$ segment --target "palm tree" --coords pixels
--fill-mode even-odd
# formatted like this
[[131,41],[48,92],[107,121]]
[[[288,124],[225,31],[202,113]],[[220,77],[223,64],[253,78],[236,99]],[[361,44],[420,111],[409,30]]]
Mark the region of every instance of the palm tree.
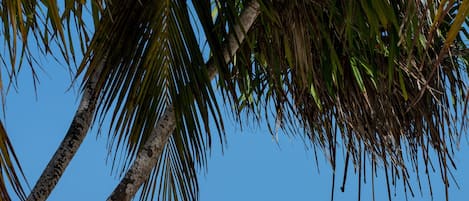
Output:
[[[304,1],[287,2],[277,1],[263,1],[258,21],[247,36],[250,42],[233,56],[236,60],[227,67],[219,68],[222,89],[236,108],[236,116],[246,109],[258,116],[260,107],[264,107],[264,112],[269,112],[266,105],[274,104],[278,122],[283,126],[300,121],[303,130],[294,134],[302,133],[329,156],[333,170],[336,164],[337,136],[341,137],[347,151],[346,164],[351,160],[360,173],[365,170],[365,158],[371,158],[372,174],[376,173],[376,165],[384,165],[388,187],[388,195],[391,200],[389,186],[396,184],[396,178],[402,177],[406,189],[413,193],[409,180],[409,167],[403,158],[409,155],[411,166],[418,170],[419,152],[423,153],[426,170],[431,166],[432,161],[428,156],[430,146],[437,152],[444,184],[448,188],[451,173],[453,146],[461,134],[456,125],[467,118],[462,114],[467,90],[464,71],[467,57],[466,44],[462,35],[457,35],[468,13],[469,2],[437,2],[405,1],[392,2],[342,1],[338,2]],[[108,200],[129,200],[143,182],[145,193],[154,192],[154,185],[160,179],[162,188],[173,192],[159,191],[162,199],[197,199],[190,179],[194,173],[171,167],[184,167],[184,161],[198,156],[196,151],[190,157],[184,156],[183,139],[179,146],[174,142],[179,137],[178,118],[173,118],[172,105],[161,115],[162,119],[147,139],[126,175]],[[239,2],[237,11],[248,12],[253,3]],[[179,155],[183,164],[167,164],[172,154]],[[230,8],[230,3],[220,4],[220,10]],[[167,182],[179,187],[169,188]],[[130,155],[134,158],[135,151],[131,150]],[[237,21],[244,23],[241,16]],[[225,46],[216,44],[213,48]],[[217,52],[227,51],[213,51],[214,57]],[[450,104],[450,99],[457,100]]]
[[[64,59],[68,63],[75,59],[75,51],[68,40],[77,29],[80,34],[80,40],[76,40],[84,47],[85,41],[88,36],[81,18],[82,3],[67,1],[62,16],[59,12],[59,7],[56,1],[45,1],[41,2],[22,0],[5,0],[0,2],[0,14],[2,26],[1,34],[4,41],[5,52],[0,53],[0,58],[5,67],[9,79],[6,86],[1,78],[0,80],[0,89],[3,109],[6,107],[5,102],[6,95],[10,90],[16,86],[17,78],[17,74],[24,65],[28,65],[31,69],[35,84],[37,80],[36,74],[37,70],[35,56],[31,51],[33,47],[43,54],[51,54],[51,48],[55,46],[60,50]],[[2,172],[0,175],[0,200],[11,200],[4,182],[9,181],[14,191],[21,200],[26,200],[26,195],[22,183],[17,175],[19,172],[27,184],[22,170],[2,122],[0,120],[0,165]],[[70,25],[74,15],[75,16],[76,30],[70,31]],[[100,7],[94,6],[92,11],[97,11]],[[93,12],[95,18],[97,19],[97,12]],[[67,25],[68,29],[64,28],[64,23]]]
[[[430,148],[437,152],[444,184],[448,188],[448,179],[451,172],[453,147],[463,132],[457,125],[468,119],[464,114],[467,98],[467,37],[465,22],[469,9],[469,1],[444,0],[440,1],[325,1],[303,0],[290,1],[276,0],[202,0],[189,2],[180,0],[163,1],[147,0],[91,1],[95,30],[89,42],[82,11],[84,4],[80,1],[65,1],[64,12],[60,13],[55,0],[39,2],[26,1],[2,1],[5,9],[13,13],[17,22],[7,24],[14,28],[12,36],[22,36],[23,50],[27,53],[27,35],[31,31],[37,41],[42,42],[44,53],[50,53],[49,43],[53,42],[59,46],[66,61],[76,61],[72,32],[79,30],[79,44],[84,55],[77,72],[84,75],[82,100],[65,139],[31,192],[27,200],[45,200],[52,190],[84,138],[93,120],[99,125],[110,116],[112,128],[109,132],[109,145],[114,161],[113,168],[126,175],[108,200],[129,200],[143,184],[142,199],[152,199],[157,187],[160,199],[197,200],[198,191],[196,169],[205,166],[212,132],[208,122],[215,121],[215,131],[224,137],[222,118],[211,80],[217,74],[218,86],[224,97],[234,109],[233,113],[239,120],[246,113],[259,117],[274,112],[275,124],[286,132],[303,137],[330,157],[331,165],[335,171],[337,147],[344,146],[347,151],[346,164],[352,161],[359,173],[365,170],[367,157],[373,170],[380,164],[384,167],[389,187],[398,176],[404,181],[404,187],[410,189],[408,178],[409,167],[419,168],[419,159],[424,158],[424,167],[428,168],[433,162],[428,156]],[[200,28],[210,50],[210,59],[206,63],[195,28]],[[38,4],[49,10],[43,20],[38,20]],[[410,166],[403,160],[407,156],[411,157]],[[34,60],[25,53],[31,67]],[[6,41],[16,44],[16,40],[5,37]],[[11,52],[16,52],[16,45],[12,45]]]

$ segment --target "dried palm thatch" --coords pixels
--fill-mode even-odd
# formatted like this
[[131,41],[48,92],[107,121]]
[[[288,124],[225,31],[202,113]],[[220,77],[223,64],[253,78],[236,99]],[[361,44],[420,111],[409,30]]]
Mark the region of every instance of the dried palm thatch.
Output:
[[[227,92],[238,106],[238,114],[247,109],[257,115],[262,106],[265,113],[270,112],[270,105],[274,105],[276,123],[286,130],[300,135],[305,134],[315,147],[320,147],[330,159],[332,168],[336,167],[336,153],[342,146],[346,151],[345,165],[351,160],[359,173],[364,172],[367,166],[371,166],[374,174],[378,165],[384,167],[389,192],[389,185],[396,185],[396,179],[402,179],[405,189],[413,193],[409,180],[409,172],[414,171],[419,175],[419,167],[423,165],[426,173],[437,163],[447,191],[452,173],[454,148],[466,129],[464,124],[469,118],[462,113],[467,107],[468,84],[467,23],[460,32],[455,28],[457,23],[467,22],[468,1],[338,1],[325,1],[299,0],[295,1],[264,1],[264,10],[256,26],[249,35],[251,40],[237,56],[237,60],[224,77],[235,78],[222,80]],[[305,130],[289,129],[299,124]],[[435,159],[428,153],[436,151]]]

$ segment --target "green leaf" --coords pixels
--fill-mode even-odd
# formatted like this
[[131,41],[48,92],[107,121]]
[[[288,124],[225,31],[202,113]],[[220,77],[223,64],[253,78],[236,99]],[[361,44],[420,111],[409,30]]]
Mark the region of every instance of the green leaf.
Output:
[[399,82],[402,94],[404,98],[404,100],[406,100],[407,101],[409,97],[408,98],[408,94],[405,84],[404,79],[403,75],[404,76],[401,70],[398,70],[399,78]]
[[365,83],[364,85],[363,79],[361,75],[360,71],[358,67],[357,60],[355,57],[352,57],[350,61],[350,62],[354,76],[356,80],[361,91],[364,93],[366,92]]
[[7,191],[7,189],[5,185],[5,181],[8,181],[20,200],[26,200],[26,195],[24,191],[22,183],[20,181],[20,177],[18,176],[18,172],[22,178],[27,182],[26,178],[21,167],[12,145],[9,139],[5,129],[2,122],[0,120],[0,168],[1,172],[0,175],[0,197],[6,201],[10,201],[11,200],[10,196]]
[[320,109],[318,110],[322,110],[322,106],[320,98],[317,93],[315,88],[314,85],[311,84],[310,89],[310,94],[312,95],[317,107]]

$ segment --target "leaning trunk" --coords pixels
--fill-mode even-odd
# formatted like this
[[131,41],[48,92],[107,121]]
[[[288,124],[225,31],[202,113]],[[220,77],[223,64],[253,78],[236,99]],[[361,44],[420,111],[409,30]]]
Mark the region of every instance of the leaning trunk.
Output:
[[[165,111],[160,121],[159,121],[144,145],[144,147],[139,151],[135,160],[126,174],[107,200],[110,201],[130,201],[140,187],[148,178],[152,169],[156,164],[166,144],[174,131],[176,127],[176,119],[172,105],[169,105]],[[239,17],[239,25],[234,26],[235,33],[230,33],[226,42],[225,42],[223,54],[225,62],[229,63],[231,59],[239,48],[239,44],[243,42],[245,37],[245,34],[250,28],[259,14],[260,12],[258,0],[251,0]],[[212,63],[208,64],[209,75],[212,80],[217,73],[216,68]]]
[[41,175],[28,197],[26,201],[45,201],[53,190],[80,146],[82,143],[90,127],[96,107],[97,98],[96,87],[96,83],[103,68],[105,59],[103,61],[85,85],[81,101],[64,139]]

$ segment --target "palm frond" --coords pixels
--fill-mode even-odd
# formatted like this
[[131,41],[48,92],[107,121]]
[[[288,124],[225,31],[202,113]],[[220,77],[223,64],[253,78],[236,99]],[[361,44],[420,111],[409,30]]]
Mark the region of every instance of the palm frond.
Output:
[[[396,178],[402,178],[406,189],[411,187],[408,183],[409,167],[404,160],[407,154],[411,160],[411,167],[418,169],[422,153],[426,169],[432,161],[428,156],[431,147],[437,154],[446,189],[452,164],[452,148],[462,134],[454,125],[465,120],[461,109],[467,93],[467,55],[458,54],[466,51],[467,46],[460,34],[454,36],[454,31],[466,26],[457,24],[465,14],[458,14],[458,8],[464,8],[460,1],[441,2],[437,1],[313,1],[299,0],[295,1],[262,1],[263,13],[248,40],[229,65],[224,64],[223,52],[218,51],[244,5],[245,1],[217,1],[214,7],[208,0],[194,6],[213,55],[213,62],[218,64],[219,80],[224,94],[237,110],[238,117],[246,109],[268,112],[269,105],[274,105],[276,124],[283,126],[299,122],[304,129],[301,133],[329,156],[334,170],[336,165],[335,153],[341,142],[347,153],[346,164],[350,159],[361,173],[365,158],[371,158],[372,167],[382,164],[394,186]],[[221,119],[198,43],[189,16],[186,1],[148,1],[119,1],[119,5],[109,3],[101,19],[79,71],[85,73],[85,82],[106,54],[111,53],[98,85],[100,95],[98,120],[102,123],[107,116],[111,119],[112,128],[109,132],[110,154],[123,150],[121,167],[117,171],[125,171],[165,110],[172,104],[176,110],[177,129],[144,188],[143,200],[150,199],[160,184],[159,199],[196,199],[197,183],[193,168],[205,165],[206,151],[210,146],[210,129],[207,121],[213,117],[218,131],[222,131]],[[213,19],[210,15],[215,6],[218,13]],[[113,164],[118,166],[118,154],[114,154]]]
[[[358,171],[362,171],[364,158],[372,158],[371,163],[384,165],[386,173],[399,174],[388,183],[395,185],[394,179],[402,178],[406,189],[411,190],[408,184],[409,167],[417,168],[423,152],[424,169],[434,160],[439,162],[445,189],[449,187],[449,176],[454,165],[452,161],[453,147],[465,130],[460,131],[457,125],[468,120],[462,115],[468,84],[467,54],[459,54],[467,50],[467,40],[461,36],[467,32],[466,2],[460,1],[365,1],[299,1],[263,1],[263,12],[250,37],[253,45],[247,45],[236,55],[237,61],[228,73],[224,90],[238,107],[238,114],[244,111],[258,112],[261,107],[269,117],[269,105],[273,105],[276,118],[275,123],[287,128],[287,124],[295,126],[299,120],[304,130],[296,133],[309,139],[313,145],[321,148],[329,158],[334,169],[336,164],[334,154],[338,148],[344,147]],[[428,158],[430,150],[436,151],[437,159]],[[411,159],[410,166],[406,162],[406,156]]]
[[[3,126],[3,124],[0,120],[0,168],[2,172],[0,175],[0,199],[3,200],[8,201],[12,200],[7,190],[6,185],[5,186],[7,180],[10,183],[12,188],[20,200],[26,200],[26,195],[22,183],[20,179],[21,178],[26,181],[24,174],[13,148],[13,147]],[[20,178],[18,175],[19,172]]]
[[[85,74],[85,82],[108,51],[107,62],[98,82],[97,89],[99,94],[97,119],[100,124],[107,118],[111,119],[111,129],[109,133],[109,147],[114,169],[119,173],[126,171],[140,149],[167,108],[172,105],[175,110],[177,128],[171,145],[167,145],[164,157],[160,158],[161,165],[156,170],[154,178],[164,178],[160,186],[163,190],[160,198],[170,198],[162,195],[176,195],[196,199],[194,187],[188,187],[196,183],[194,174],[196,167],[202,167],[206,162],[206,155],[211,143],[209,120],[214,120],[218,133],[222,132],[223,126],[206,67],[191,21],[187,1],[163,1],[149,0],[136,2],[130,1],[121,1],[117,4],[109,3],[104,13],[111,13],[102,17],[79,70]],[[151,196],[144,193],[143,199]],[[172,186],[176,183],[185,187]]]
[[[3,67],[0,71],[5,69],[7,76],[3,75],[0,79],[0,92],[2,108],[5,108],[6,95],[11,86],[15,86],[17,75],[24,65],[28,65],[31,69],[33,79],[35,85],[38,80],[37,73],[38,63],[35,57],[39,54],[51,54],[55,46],[61,53],[67,64],[70,64],[69,54],[75,58],[75,53],[72,42],[72,36],[75,31],[70,25],[70,19],[74,18],[78,22],[76,27],[80,36],[79,40],[84,50],[89,30],[85,31],[85,25],[82,18],[81,11],[85,2],[79,1],[69,0],[65,2],[65,8],[55,0],[36,1],[18,0],[6,0],[0,2],[0,21],[1,25],[0,32],[3,42],[3,50],[0,54],[0,59],[3,65]],[[3,173],[0,180],[2,200],[9,200],[8,194],[4,186],[6,181],[10,182],[20,199],[24,200],[25,197],[23,188],[17,177],[17,171],[22,174],[21,168],[15,155],[2,124],[0,130],[1,164]],[[63,21],[67,21],[68,27],[63,27]],[[9,78],[6,82],[1,78]],[[67,42],[66,34],[67,32],[69,37]],[[2,177],[7,174],[7,180]],[[103,2],[100,0],[96,0],[95,2]]]
[[153,198],[156,194],[158,200],[198,200],[198,193],[199,189],[196,169],[192,155],[186,147],[190,146],[189,136],[183,137],[180,135],[173,135],[167,144],[156,166],[152,171],[151,175],[143,185],[142,193],[140,199],[141,201],[150,200],[157,200]]
[[[86,5],[86,1],[74,0],[70,0],[64,1],[62,5],[55,0],[36,1],[20,0],[5,0],[0,3],[0,20],[3,25],[0,34],[2,35],[6,52],[0,54],[3,63],[6,67],[10,66],[7,70],[10,80],[12,82],[23,65],[26,64],[32,69],[34,79],[37,79],[35,67],[38,63],[35,58],[38,54],[48,54],[55,56],[58,54],[52,54],[52,49],[58,48],[67,64],[71,64],[70,56],[75,61],[76,53],[74,47],[74,41],[78,41],[83,53],[89,40],[89,36],[92,26],[87,27],[84,19],[88,16],[83,14],[83,10]],[[104,0],[94,0],[89,4],[92,4],[92,15],[96,23],[105,6]],[[30,50],[35,48],[35,52]]]

